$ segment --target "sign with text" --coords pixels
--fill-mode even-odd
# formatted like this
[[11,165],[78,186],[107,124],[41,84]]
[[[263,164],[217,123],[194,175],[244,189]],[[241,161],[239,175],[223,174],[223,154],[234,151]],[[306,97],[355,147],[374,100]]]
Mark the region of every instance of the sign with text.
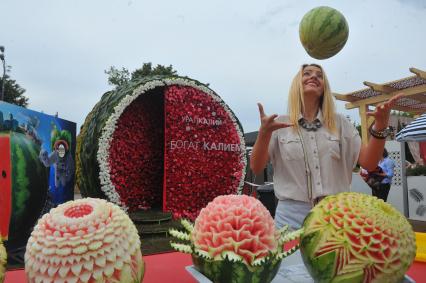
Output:
[[164,174],[165,182],[163,200],[163,206],[164,210],[176,211],[175,217],[186,217],[192,219],[198,214],[199,210],[218,195],[236,193],[245,167],[241,157],[245,152],[240,136],[242,134],[232,115],[225,105],[199,90],[191,87],[171,86],[165,91],[165,167]]

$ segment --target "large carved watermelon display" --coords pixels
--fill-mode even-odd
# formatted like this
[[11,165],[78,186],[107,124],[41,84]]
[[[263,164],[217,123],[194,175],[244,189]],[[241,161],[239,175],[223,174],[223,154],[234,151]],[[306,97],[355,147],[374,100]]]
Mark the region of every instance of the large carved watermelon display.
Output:
[[217,197],[205,207],[201,211],[195,221],[195,225],[185,220],[182,223],[187,232],[171,229],[170,234],[180,240],[181,243],[171,242],[172,247],[181,252],[192,254],[193,263],[196,268],[213,282],[228,283],[240,283],[271,282],[278,270],[282,259],[297,250],[298,245],[287,251],[283,250],[284,244],[299,237],[302,230],[287,233],[287,226],[280,230],[276,230],[274,222],[269,212],[258,199],[245,195],[229,195]]
[[78,283],[93,282],[140,283],[144,275],[144,264],[141,252],[141,243],[135,226],[127,215],[118,206],[101,199],[86,198],[61,204],[42,217],[29,238],[25,254],[25,271],[29,282],[73,282]]
[[0,135],[0,203],[2,212],[0,216],[0,233],[3,239],[8,239],[7,244],[8,248],[14,249],[25,245],[32,228],[40,215],[46,199],[48,187],[48,171],[39,160],[38,155],[40,151],[40,145],[26,135],[18,132],[2,132]]
[[405,273],[413,262],[416,252],[415,235],[411,226],[403,215],[390,205],[375,197],[358,193],[342,193],[327,197],[311,210],[304,222],[304,233],[301,239],[301,251],[304,262],[308,270],[316,282],[358,282],[368,283],[372,282],[379,283],[383,282],[392,283],[402,282]]
[[348,38],[349,30],[346,20],[340,12],[332,8],[323,6],[312,9],[307,13],[306,13],[302,19],[299,26],[299,34],[302,45],[310,56],[317,59],[326,59],[335,55],[344,47]]
[[175,217],[187,217],[193,220],[201,208],[218,195],[236,193],[243,185],[246,161],[242,127],[229,108],[216,93],[201,83],[187,78],[175,77],[151,77],[137,81],[133,81],[118,89],[105,94],[87,117],[78,137],[78,184],[84,196],[104,197],[130,211],[142,209],[160,209],[173,212]]

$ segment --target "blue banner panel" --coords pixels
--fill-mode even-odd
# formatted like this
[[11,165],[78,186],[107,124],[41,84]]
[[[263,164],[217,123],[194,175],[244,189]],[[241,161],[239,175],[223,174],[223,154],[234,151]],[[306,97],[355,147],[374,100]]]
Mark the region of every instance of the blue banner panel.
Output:
[[2,210],[0,217],[0,235],[9,247],[17,248],[25,245],[30,233],[38,218],[59,204],[73,199],[74,193],[75,158],[76,140],[76,124],[72,122],[14,105],[0,101],[0,154],[1,158],[0,167],[0,206]]

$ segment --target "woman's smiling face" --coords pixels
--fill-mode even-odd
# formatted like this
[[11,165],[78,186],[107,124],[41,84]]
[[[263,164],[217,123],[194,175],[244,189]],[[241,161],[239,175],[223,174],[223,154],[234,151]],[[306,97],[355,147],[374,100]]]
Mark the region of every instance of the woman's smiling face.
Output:
[[302,71],[302,80],[303,90],[305,95],[314,95],[319,98],[323,95],[324,89],[323,74],[321,68],[318,67],[313,65],[307,65]]

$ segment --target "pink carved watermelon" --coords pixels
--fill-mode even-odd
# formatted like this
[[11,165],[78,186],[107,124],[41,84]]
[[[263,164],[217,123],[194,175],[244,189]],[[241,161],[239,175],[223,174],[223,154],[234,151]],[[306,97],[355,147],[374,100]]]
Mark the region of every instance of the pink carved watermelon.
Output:
[[345,45],[349,35],[349,30],[347,22],[343,15],[338,11],[330,7],[322,6],[313,9],[306,13],[300,22],[299,31],[300,40],[307,53],[314,58],[319,59],[326,59],[333,56],[339,52]]
[[283,244],[296,238],[300,235],[300,231],[287,233],[287,226],[280,230],[276,230],[274,222],[269,212],[257,198],[244,195],[228,195],[217,197],[202,209],[193,226],[189,221],[181,221],[187,231],[186,233],[171,229],[171,234],[181,240],[189,242],[191,244],[174,243],[170,244],[178,251],[192,254],[194,264],[197,269],[212,281],[224,283],[229,282],[270,282],[277,273],[282,258],[296,251],[297,246],[288,251],[283,251]]
[[25,257],[25,271],[29,282],[68,282],[110,282],[137,283],[141,282],[144,272],[144,265],[140,248],[140,240],[136,228],[127,215],[118,206],[100,199],[87,198],[68,202],[53,209],[42,217],[34,229],[28,242]]
[[375,197],[358,193],[342,193],[327,197],[311,210],[304,222],[304,232],[301,238],[301,251],[304,262],[308,270],[316,282],[350,282],[379,283],[383,282],[392,283],[402,282],[405,273],[415,258],[416,252],[415,235],[411,226],[403,215],[390,205]]

